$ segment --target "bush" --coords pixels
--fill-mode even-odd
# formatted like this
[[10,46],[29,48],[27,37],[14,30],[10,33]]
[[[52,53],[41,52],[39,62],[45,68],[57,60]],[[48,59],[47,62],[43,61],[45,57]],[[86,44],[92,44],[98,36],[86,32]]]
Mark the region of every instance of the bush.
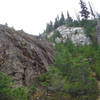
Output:
[[11,91],[12,82],[11,78],[5,75],[4,73],[0,72],[0,100],[12,100],[12,96],[10,95]]
[[62,36],[59,31],[55,30],[53,35],[49,40],[50,42],[54,42],[55,44],[55,40],[57,37],[61,38]]
[[11,96],[12,95],[14,100],[29,100],[29,89],[25,87],[21,87],[17,88],[13,88],[11,94],[12,92]]
[[29,92],[27,88],[23,87],[17,88],[12,88],[12,87],[14,84],[13,80],[5,74],[1,72],[0,73],[0,100],[28,100],[29,96]]

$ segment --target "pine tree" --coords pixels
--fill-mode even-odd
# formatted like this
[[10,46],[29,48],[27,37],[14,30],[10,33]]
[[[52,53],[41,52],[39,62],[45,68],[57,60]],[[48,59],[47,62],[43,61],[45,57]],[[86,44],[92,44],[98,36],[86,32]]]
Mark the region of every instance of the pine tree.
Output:
[[86,8],[86,3],[82,1],[84,0],[80,0],[81,12],[80,10],[81,16],[82,18],[86,20],[90,17],[89,16],[90,12],[89,13],[87,6]]
[[66,18],[67,25],[70,25],[68,26],[72,25],[73,20],[68,11],[67,12],[67,20]]
[[59,17],[58,15],[56,19],[55,17],[54,28],[54,29],[58,28],[60,26],[59,23]]
[[52,32],[54,28],[53,23],[54,22],[50,21],[50,28]]
[[60,26],[65,24],[65,18],[63,12],[61,14],[61,19],[60,17],[59,24]]
[[46,27],[46,31],[47,33],[53,31],[54,27],[53,28],[53,24],[51,20],[50,23],[48,23]]

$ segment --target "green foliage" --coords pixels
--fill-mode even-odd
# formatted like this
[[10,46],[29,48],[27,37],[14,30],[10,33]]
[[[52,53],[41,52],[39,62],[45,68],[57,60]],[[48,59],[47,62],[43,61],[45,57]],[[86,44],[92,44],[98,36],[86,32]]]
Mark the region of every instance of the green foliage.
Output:
[[[91,77],[93,70],[94,72],[93,68],[98,69],[98,73],[100,73],[99,67],[98,67],[94,65],[97,64],[99,64],[99,66],[100,66],[99,60],[100,61],[99,51],[98,53],[97,53],[95,47],[91,46],[76,47],[76,49],[74,46],[70,45],[71,47],[68,46],[68,45],[60,44],[62,45],[58,48],[56,49],[62,49],[62,52],[61,51],[57,54],[57,58],[58,60],[56,61],[61,63],[62,61],[61,62],[59,60],[58,57],[59,59],[58,54],[61,53],[63,53],[60,55],[62,55],[60,59],[63,60],[61,59],[66,59],[67,64],[65,65],[67,66],[58,66],[64,75],[64,76],[66,75],[69,82],[70,82],[69,87],[67,84],[67,88],[69,88],[69,90],[68,90],[71,95],[76,96],[80,96],[81,94],[82,98],[84,96],[90,95],[92,96],[93,94],[93,98],[94,98],[94,96],[96,97],[97,92],[97,88],[96,79],[92,77]],[[98,59],[95,61],[94,62],[95,57],[96,56],[97,58]],[[67,56],[66,58],[66,55],[69,55],[69,57]],[[93,99],[91,100],[96,100],[94,99]],[[66,47],[64,46],[66,45]],[[95,55],[97,55],[99,56],[97,56]],[[98,63],[96,62],[99,61],[98,62]]]
[[10,94],[11,90],[12,82],[11,78],[6,76],[4,73],[0,72],[0,100],[12,100],[12,98]]
[[[41,85],[51,89],[52,90],[56,91],[57,94],[59,92],[63,94],[65,93],[73,98],[72,100],[96,100],[98,93],[97,83],[96,79],[100,80],[100,47],[97,46],[96,37],[96,23],[97,23],[95,19],[85,20],[89,17],[83,19],[86,19],[84,20],[71,20],[69,23],[67,19],[65,23],[68,26],[78,27],[82,27],[85,29],[85,33],[91,40],[92,41],[92,45],[82,46],[76,46],[69,40],[67,40],[65,44],[57,44],[55,45],[56,49],[55,60],[53,67],[50,67],[49,72],[40,77],[44,80],[40,81]],[[53,43],[56,37],[61,37],[59,33],[60,32],[55,32],[54,36],[53,37],[52,39]],[[68,15],[69,17],[69,12]]]
[[3,89],[5,87],[11,87],[12,83],[12,82],[11,78],[6,76],[4,73],[0,72],[0,87],[0,91],[3,91],[1,89]]
[[[63,14],[62,15],[61,19],[64,21],[60,21],[58,16],[55,20],[54,26],[54,30],[59,27],[59,26],[64,25],[71,27],[83,27],[85,31],[85,34],[91,39],[92,43],[92,45],[76,46],[69,40],[65,41],[67,42],[63,44],[56,44],[55,47],[56,48],[55,61],[53,66],[50,66],[49,71],[45,74],[38,78],[39,84],[51,90],[56,92],[56,93],[64,95],[64,94],[69,95],[71,96],[72,100],[96,100],[98,94],[97,81],[98,80],[100,80],[100,47],[98,47],[96,39],[96,26],[97,22],[96,22],[94,13],[91,5],[89,4],[91,12],[91,15],[95,18],[93,19],[88,19],[89,17],[90,12],[89,12],[87,7],[86,6],[85,2],[82,1],[84,0],[80,0],[81,12],[80,11],[82,19],[81,21],[80,16],[77,16],[77,20],[73,20],[69,14],[69,12],[67,12],[67,16],[66,20]],[[55,38],[60,37],[61,37],[60,33],[57,31],[55,31],[55,33],[50,40],[50,41],[54,42]],[[60,24],[61,23],[63,24]]]
[[81,26],[85,28],[85,33],[93,40],[94,37],[95,39],[96,27],[96,23],[97,25],[96,20],[86,20],[88,21],[82,20],[80,24],[81,24]]
[[52,36],[49,40],[50,42],[54,42],[55,44],[55,40],[57,37],[61,38],[62,37],[59,31],[55,30],[53,35]]
[[61,17],[59,21],[59,26],[66,24],[65,23],[65,18],[63,13],[62,11]]
[[51,20],[50,23],[47,24],[46,29],[47,34],[48,33],[52,31],[53,31],[53,28],[54,30],[53,24]]
[[71,16],[70,17],[68,10],[67,12],[67,18],[65,24],[66,22],[66,25],[71,27],[72,25],[73,27],[73,20]]
[[56,19],[55,17],[54,28],[54,29],[58,28],[60,26],[59,23],[59,18],[58,15]]
[[[51,90],[56,92],[57,93],[59,92],[63,94],[66,93],[66,95],[68,94],[73,98],[72,100],[76,99],[77,100],[96,100],[98,93],[96,78],[92,76],[92,74],[94,71],[99,74],[100,72],[100,71],[97,66],[100,65],[99,60],[100,62],[100,56],[98,55],[100,51],[98,49],[91,45],[87,46],[83,46],[77,47],[72,44],[71,41],[68,41],[64,44],[56,44],[56,48],[55,63],[53,66],[50,66],[49,70],[50,71],[45,74],[43,74],[40,78],[39,76],[39,81],[41,84],[41,85],[46,87]],[[96,65],[97,63],[98,65]],[[97,55],[99,56],[96,56]],[[96,72],[97,71],[99,72]]]
[[99,79],[100,81],[100,48],[99,46],[95,52],[95,57],[94,58],[95,62],[93,66],[95,66],[93,68],[97,75],[97,79]]
[[30,87],[29,91],[30,89],[30,93],[35,92],[37,88],[34,84]]
[[29,92],[27,88],[24,87],[16,88],[11,87],[15,85],[12,79],[5,74],[1,72],[0,73],[0,100],[28,100],[29,96],[28,98],[29,94]]
[[11,94],[13,98],[13,99],[18,100],[28,100],[29,96],[29,92],[28,88],[24,87],[21,87],[17,88],[13,88],[11,92]]
[[68,24],[66,25],[71,26],[73,26],[73,20],[71,16],[70,17],[68,10],[67,13],[67,17],[66,19],[62,11],[60,19],[58,15],[55,19],[54,25],[52,21],[49,21],[51,22],[46,25],[46,29],[45,32],[47,33],[51,32],[55,30],[60,26]]

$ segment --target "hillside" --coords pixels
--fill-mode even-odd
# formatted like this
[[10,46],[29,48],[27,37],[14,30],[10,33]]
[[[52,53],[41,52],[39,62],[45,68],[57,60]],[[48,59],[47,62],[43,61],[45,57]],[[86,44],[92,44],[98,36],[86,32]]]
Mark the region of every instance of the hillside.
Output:
[[[45,100],[97,100],[99,97],[99,84],[98,86],[100,79],[100,48],[98,40],[98,36],[96,41],[96,35],[97,37],[99,33],[99,29],[100,25],[95,26],[95,20],[88,20],[87,23],[83,21],[81,21],[79,25],[73,26],[62,25],[57,28],[51,32],[44,33],[39,36],[34,36],[27,34],[21,30],[22,31],[17,31],[14,29],[4,25],[0,25],[0,100],[38,100],[36,99]],[[81,26],[81,23],[84,23],[85,27]],[[95,30],[97,27],[97,31]],[[94,28],[91,27],[94,26]]]
[[33,36],[28,34],[21,30],[20,31],[16,31],[16,30],[5,25],[0,25],[0,100],[99,100],[100,98],[100,88],[99,84],[100,80],[100,24],[98,20],[96,19],[90,19],[74,20],[70,17],[69,16],[70,20],[67,19],[65,20],[63,15],[59,21],[53,24],[47,25],[47,27],[45,31],[39,36]]
[[[65,24],[58,27],[50,32],[48,32],[44,33],[39,36],[33,36],[28,34],[21,30],[17,31],[14,29],[4,25],[0,25],[0,100],[38,100],[36,99],[45,100],[97,100],[99,97],[99,84],[98,86],[100,79],[100,55],[99,36],[98,38],[100,32],[99,30],[100,26],[99,23],[96,27],[96,23],[95,20],[87,20],[87,24],[84,20],[80,21],[79,25],[69,26],[65,25]],[[72,22],[73,25],[76,22]],[[82,27],[82,23],[84,23],[83,25]]]
[[[39,82],[38,84],[46,87],[47,88],[46,91],[49,91],[50,95],[49,93],[50,96],[45,96],[47,98],[46,100],[92,100],[96,100],[99,98],[100,92],[99,94],[99,89],[100,71],[100,28],[100,24],[98,19],[92,19],[72,20],[71,18],[70,22],[68,22],[68,18],[66,19],[65,20],[63,16],[63,22],[64,23],[60,24],[60,20],[62,19],[62,15],[60,19],[58,19],[58,23],[56,23],[56,19],[53,25],[52,20],[49,25],[48,23],[46,29],[43,34],[40,35],[41,38],[44,38],[53,43],[54,43],[56,51],[54,63],[53,65],[49,67],[49,70],[47,74],[45,74],[39,78]],[[40,98],[44,98],[44,96],[43,94]],[[55,22],[57,25],[57,27],[55,27]]]

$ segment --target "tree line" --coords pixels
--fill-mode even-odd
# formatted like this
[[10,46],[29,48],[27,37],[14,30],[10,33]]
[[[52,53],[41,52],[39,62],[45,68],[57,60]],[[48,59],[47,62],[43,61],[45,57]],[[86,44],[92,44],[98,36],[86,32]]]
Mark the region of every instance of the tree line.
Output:
[[82,0],[80,0],[80,4],[79,2],[81,10],[80,11],[77,15],[76,13],[76,18],[78,19],[72,19],[74,18],[70,16],[69,11],[67,11],[67,18],[65,18],[64,14],[62,11],[60,18],[57,14],[57,17],[55,19],[54,24],[51,20],[48,24],[47,22],[46,28],[44,32],[44,33],[48,33],[53,31],[58,28],[58,27],[63,25],[72,26],[77,26],[78,25],[79,26],[80,21],[84,22],[83,21],[85,22],[90,19],[91,19],[90,17],[92,17],[92,20],[93,20],[97,17],[95,16],[99,17],[99,14],[95,12],[90,2],[88,2],[89,8],[89,10],[86,3]]

